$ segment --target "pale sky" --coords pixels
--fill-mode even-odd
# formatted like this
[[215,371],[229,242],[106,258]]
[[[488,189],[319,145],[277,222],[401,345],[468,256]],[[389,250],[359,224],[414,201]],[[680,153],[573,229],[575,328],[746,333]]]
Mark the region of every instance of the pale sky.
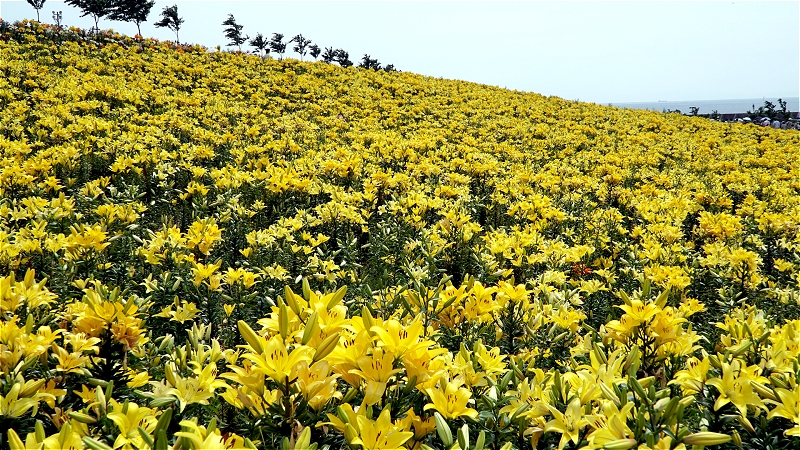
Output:
[[[800,96],[800,2],[724,1],[696,2],[601,1],[583,2],[413,2],[367,1],[349,2],[207,1],[158,1],[142,31],[145,36],[174,40],[174,34],[166,28],[154,28],[163,7],[178,4],[179,15],[186,20],[180,32],[181,41],[226,49],[222,23],[231,12],[251,37],[259,32],[268,37],[276,31],[285,35],[287,40],[299,32],[322,47],[344,48],[357,65],[365,52],[385,64],[390,63],[400,70],[438,77],[457,79],[565,98],[600,103],[787,97]],[[52,10],[63,10],[64,24],[88,28],[94,25],[90,17],[79,18],[80,11],[59,1],[47,0],[41,13],[41,21],[52,23]],[[34,9],[23,0],[0,0],[0,15],[6,22],[36,17]],[[101,27],[133,35],[136,31],[135,25],[101,19]],[[300,58],[288,48],[286,56]]]

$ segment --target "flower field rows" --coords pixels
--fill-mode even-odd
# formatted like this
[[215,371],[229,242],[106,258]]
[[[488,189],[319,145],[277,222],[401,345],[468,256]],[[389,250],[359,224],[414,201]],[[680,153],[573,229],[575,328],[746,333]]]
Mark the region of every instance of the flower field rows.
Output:
[[278,61],[103,33],[95,35],[25,22],[0,29],[0,448],[185,449],[227,448],[340,449],[584,449],[797,448],[800,443],[800,133],[718,122],[695,117],[611,108],[457,81],[292,60]]

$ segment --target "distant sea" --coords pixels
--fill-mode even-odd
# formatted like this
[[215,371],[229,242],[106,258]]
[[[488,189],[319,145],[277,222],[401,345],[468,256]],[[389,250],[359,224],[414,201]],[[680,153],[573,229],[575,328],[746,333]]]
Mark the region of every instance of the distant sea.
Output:
[[[673,111],[678,110],[685,114],[689,113],[691,107],[699,107],[698,114],[709,114],[716,110],[719,114],[740,113],[745,113],[764,106],[765,101],[771,101],[779,111],[778,98],[754,98],[749,99],[705,100],[683,101],[632,102],[630,103],[612,103],[608,105],[632,109],[641,109],[659,111],[669,110]],[[800,97],[786,97],[782,99],[787,102],[787,109],[792,112],[800,111]]]

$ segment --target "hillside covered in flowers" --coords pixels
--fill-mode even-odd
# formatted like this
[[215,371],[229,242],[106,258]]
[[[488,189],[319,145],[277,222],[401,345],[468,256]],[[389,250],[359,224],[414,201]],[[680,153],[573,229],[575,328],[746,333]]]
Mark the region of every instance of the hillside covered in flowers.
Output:
[[457,81],[290,59],[280,61],[103,33],[93,35],[26,22],[1,27],[0,49],[0,448],[185,449],[586,449],[799,448],[800,437],[800,133],[671,114],[618,109]]

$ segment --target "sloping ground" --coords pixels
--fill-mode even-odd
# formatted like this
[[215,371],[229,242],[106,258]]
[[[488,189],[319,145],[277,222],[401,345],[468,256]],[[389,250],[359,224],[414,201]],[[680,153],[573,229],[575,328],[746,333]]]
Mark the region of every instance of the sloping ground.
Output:
[[406,73],[389,73],[292,60],[277,61],[105,34],[99,36],[27,23],[0,27],[0,268],[10,275],[0,280],[0,410],[3,445],[80,446],[210,448],[220,442],[276,449],[284,440],[298,450],[312,443],[333,448],[442,448],[481,441],[489,448],[668,448],[721,443],[730,448],[794,448],[800,429],[798,372],[800,275],[800,137],[799,133],[667,114],[624,110]]

